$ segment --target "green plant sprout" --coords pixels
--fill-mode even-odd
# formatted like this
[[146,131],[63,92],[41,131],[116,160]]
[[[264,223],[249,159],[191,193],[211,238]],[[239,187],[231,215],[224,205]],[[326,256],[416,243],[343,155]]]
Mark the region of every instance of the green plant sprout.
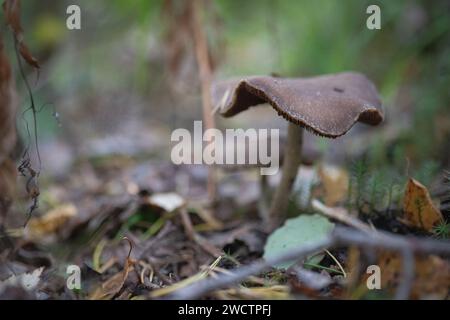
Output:
[[447,222],[447,221],[443,221],[441,222],[433,228],[433,234],[437,237],[442,239],[446,239],[450,238],[450,223]]

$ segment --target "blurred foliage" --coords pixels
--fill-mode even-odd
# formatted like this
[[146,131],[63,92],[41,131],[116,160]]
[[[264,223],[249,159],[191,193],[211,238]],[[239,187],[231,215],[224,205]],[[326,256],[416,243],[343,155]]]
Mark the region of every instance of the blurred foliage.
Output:
[[[385,140],[381,134],[374,136],[370,157],[374,163],[391,165],[404,170],[406,159],[410,159],[412,168],[418,168],[429,161],[445,166],[449,166],[450,119],[449,115],[450,61],[450,25],[448,1],[405,0],[393,1],[369,1],[351,0],[346,2],[322,0],[315,1],[269,0],[214,0],[204,18],[213,45],[217,44],[217,27],[225,42],[222,62],[216,71],[219,77],[242,74],[268,74],[274,72],[288,76],[306,76],[350,70],[357,70],[367,74],[380,88],[386,111],[386,124],[399,127],[394,140]],[[165,96],[164,82],[166,76],[164,38],[168,23],[162,13],[164,0],[106,1],[23,1],[23,10],[25,35],[32,49],[44,63],[46,78],[34,89],[40,104],[66,102],[75,96],[84,103],[82,97],[124,92],[153,101],[155,96]],[[65,9],[68,4],[78,4],[82,9],[82,30],[69,32],[65,27]],[[382,30],[368,30],[366,26],[366,7],[371,4],[377,4],[381,7]],[[41,130],[55,133],[55,121],[51,109],[40,115]],[[219,26],[212,20],[212,10],[219,20]],[[23,89],[23,83],[18,79],[19,88]],[[28,101],[22,99],[25,108]]]

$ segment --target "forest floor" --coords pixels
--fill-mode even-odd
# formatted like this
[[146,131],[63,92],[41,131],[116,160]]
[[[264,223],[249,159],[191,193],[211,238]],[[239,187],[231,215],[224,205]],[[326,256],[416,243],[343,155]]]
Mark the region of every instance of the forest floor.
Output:
[[[322,298],[345,299],[396,298],[405,281],[410,281],[405,298],[448,298],[450,272],[448,256],[425,251],[408,258],[414,275],[407,280],[402,262],[408,257],[397,247],[383,244],[371,246],[357,241],[343,243],[321,252],[319,259],[298,261],[287,268],[266,266],[236,280],[229,277],[256,264],[265,253],[269,234],[258,216],[259,180],[256,170],[232,172],[218,170],[218,202],[208,205],[205,183],[208,169],[201,166],[180,166],[154,161],[145,161],[119,156],[106,156],[77,163],[70,177],[54,181],[42,188],[39,208],[24,228],[25,217],[18,208],[9,214],[7,227],[3,232],[0,277],[0,298],[74,299],[139,299],[172,298],[260,299]],[[427,189],[415,180],[409,180],[401,202],[379,211],[363,197],[351,208],[348,204],[350,174],[344,168],[321,165],[300,168],[300,185],[289,209],[291,217],[317,212],[333,220],[335,229],[345,224],[355,231],[370,234],[385,231],[407,239],[412,236],[420,239],[439,241],[448,236],[449,210],[438,210],[440,204],[445,205],[448,194],[430,196]],[[368,265],[378,265],[382,271],[381,290],[368,290]],[[191,285],[207,280],[222,278],[226,282],[214,284],[203,292],[191,292]],[[81,288],[77,288],[70,265],[79,266]],[[419,206],[408,206],[408,202],[420,202]],[[28,284],[29,288],[19,286],[20,282]],[[276,178],[270,184],[276,184]]]

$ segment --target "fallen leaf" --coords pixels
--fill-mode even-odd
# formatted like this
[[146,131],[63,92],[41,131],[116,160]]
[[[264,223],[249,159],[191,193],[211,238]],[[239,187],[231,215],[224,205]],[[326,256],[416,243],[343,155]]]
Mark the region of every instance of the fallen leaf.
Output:
[[130,271],[134,270],[133,266],[135,262],[134,260],[130,258],[133,247],[131,240],[125,237],[122,239],[128,241],[129,245],[129,251],[122,271],[117,273],[111,277],[107,280],[91,294],[89,296],[89,300],[111,299],[120,292],[124,285],[128,277]]
[[[415,275],[410,294],[410,298],[415,299],[443,299],[447,296],[450,285],[450,266],[448,262],[437,256],[433,255],[426,256],[415,256]],[[378,264],[382,272],[381,283],[382,288],[395,289],[398,285],[401,279],[402,269],[402,256],[397,253],[383,251],[379,256]]]
[[[322,240],[328,236],[334,227],[334,224],[327,219],[317,214],[312,215],[301,215],[295,218],[287,220],[284,225],[273,232],[268,239],[264,249],[264,258],[269,259],[286,253],[293,249],[297,248],[303,245],[311,244]],[[314,254],[309,256],[307,262],[311,264],[318,264],[323,258],[323,254]],[[295,261],[274,265],[274,267],[286,269],[296,263]]]
[[2,7],[4,12],[6,23],[12,29],[16,42],[18,46],[19,53],[28,64],[38,69],[40,67],[38,61],[34,58],[29,50],[23,41],[23,29],[21,25],[20,12],[20,0],[5,0]]
[[343,169],[335,166],[327,165],[322,165],[319,169],[318,173],[323,185],[324,191],[324,201],[327,206],[334,206],[340,203],[346,199],[348,193],[349,177],[348,173]]
[[185,200],[179,195],[175,193],[158,193],[149,197],[148,202],[149,200],[149,204],[153,205],[162,209],[168,212],[172,212],[177,209],[181,207],[185,204]]
[[51,210],[43,216],[35,218],[31,218],[27,226],[27,235],[30,239],[37,240],[53,234],[60,230],[63,225],[71,218],[77,215],[77,208],[72,204],[65,204]]
[[430,232],[432,231],[434,226],[439,222],[443,220],[442,214],[433,203],[429,193],[425,186],[416,180],[410,178],[407,184],[404,199],[403,210],[404,208],[404,216],[402,221],[409,225],[416,227],[421,228]]

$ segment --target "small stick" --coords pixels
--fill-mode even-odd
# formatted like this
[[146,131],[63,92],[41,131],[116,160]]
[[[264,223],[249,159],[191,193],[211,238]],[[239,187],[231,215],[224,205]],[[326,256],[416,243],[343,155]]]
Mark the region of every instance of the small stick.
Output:
[[[212,74],[212,70],[210,62],[210,56],[208,46],[207,38],[201,24],[200,18],[200,14],[203,9],[204,1],[196,0],[191,0],[190,3],[191,7],[192,27],[196,58],[199,70],[199,77],[201,82],[202,100],[203,119],[206,129],[215,128],[215,120],[214,115],[212,112],[212,105],[210,93]],[[208,171],[207,189],[210,202],[214,203],[216,196],[216,171],[213,166],[209,166]],[[206,137],[209,142],[211,137]]]
[[339,221],[343,223],[353,227],[366,233],[372,233],[375,231],[371,227],[358,219],[354,218],[355,217],[350,216],[344,208],[332,208],[325,205],[316,199],[313,199],[311,203],[312,207],[320,213],[328,217]]
[[[345,227],[337,226],[329,237],[317,243],[299,247],[289,252],[267,260],[259,260],[249,265],[238,268],[230,274],[223,274],[215,278],[209,278],[199,281],[194,284],[179,290],[169,297],[172,299],[197,299],[212,291],[240,282],[252,275],[258,274],[268,269],[273,265],[289,261],[302,259],[310,254],[321,250],[328,247],[335,247],[341,245],[356,245],[361,247],[372,248],[379,247],[396,251],[400,251],[404,253],[408,250],[412,252],[435,253],[450,255],[450,242],[431,239],[425,239],[414,237],[406,237],[380,231],[376,233],[373,232],[369,234]],[[411,272],[410,269],[404,278],[409,281]],[[406,295],[401,291],[399,295]],[[405,263],[411,264],[406,259]],[[405,284],[404,290],[408,289]]]
[[196,243],[205,251],[214,257],[218,257],[222,255],[222,251],[210,243],[201,236],[195,232],[193,225],[188,212],[183,206],[180,210],[182,221],[184,227],[188,238]]
[[402,279],[397,289],[395,297],[396,300],[404,300],[408,299],[411,291],[412,285],[414,280],[415,270],[415,261],[413,252],[408,249],[402,250]]
[[209,278],[199,281],[194,284],[177,291],[169,298],[179,300],[195,299],[201,297],[209,292],[244,280],[252,275],[260,273],[269,268],[274,264],[304,257],[312,253],[316,252],[324,247],[331,245],[331,239],[326,239],[326,240],[310,245],[300,247],[280,256],[265,260],[260,260],[244,267],[239,268],[235,271],[229,274],[222,274],[215,278]]

